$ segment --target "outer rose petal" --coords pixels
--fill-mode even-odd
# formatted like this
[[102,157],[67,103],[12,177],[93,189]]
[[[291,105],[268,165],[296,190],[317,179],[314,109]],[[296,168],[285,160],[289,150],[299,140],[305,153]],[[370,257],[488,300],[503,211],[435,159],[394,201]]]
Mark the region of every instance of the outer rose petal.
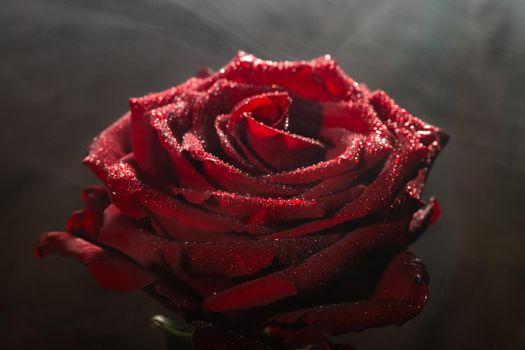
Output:
[[154,264],[160,264],[162,261],[162,250],[164,245],[168,243],[168,240],[157,236],[144,227],[125,216],[116,206],[110,205],[104,212],[104,224],[97,238],[99,242],[122,252],[144,267],[148,267]]
[[[369,225],[363,228],[359,228],[345,235],[341,239],[306,259],[301,263],[289,267],[285,269],[234,287],[206,299],[203,306],[210,311],[222,311],[243,309],[266,305],[298,293],[314,293],[319,291],[346,268],[374,252],[398,248],[404,245],[408,238],[408,232],[403,223]],[[267,293],[255,292],[256,291],[272,291]]]
[[97,137],[90,146],[88,154],[84,160],[84,164],[88,166],[101,180],[105,182],[108,175],[108,168],[119,162],[122,157],[123,157],[131,151],[131,145],[129,137],[130,129],[130,113],[126,113]]
[[189,288],[182,281],[170,276],[166,278],[160,278],[155,282],[145,288],[148,293],[168,308],[179,312],[187,310],[194,311],[200,310],[201,299]]
[[353,102],[355,101],[344,101],[342,102],[321,104],[322,110],[322,128],[343,128],[347,130],[364,134],[377,131],[377,130],[383,133],[387,133],[387,129],[381,122],[374,110],[369,104],[363,101]]
[[131,146],[129,138],[130,130],[130,114],[127,113],[99,135],[90,146],[88,154],[84,160],[84,164],[88,166],[104,183],[112,201],[115,204],[129,216],[137,218],[144,217],[146,214],[143,208],[133,195],[132,190],[134,186],[127,186],[132,184],[130,178],[131,174],[126,164],[121,161],[131,150]]
[[66,225],[66,231],[70,233],[77,234],[83,233],[88,235],[93,238],[97,236],[103,224],[103,213],[105,209],[109,204],[109,199],[103,187],[97,186],[88,186],[82,190],[81,195],[83,206],[83,210],[74,212],[69,219]]
[[414,213],[409,225],[409,229],[411,233],[410,242],[411,243],[418,239],[420,235],[424,232],[428,225],[434,224],[438,218],[440,214],[440,210],[439,202],[434,197],[430,197],[429,203],[426,204],[420,209]]
[[338,239],[341,235],[335,234],[328,234],[320,236],[312,236],[272,241],[268,240],[235,240],[211,242],[172,242],[164,247],[164,256],[170,268],[176,271],[184,269],[193,275],[213,275],[229,277],[236,277],[254,274],[267,267],[276,259],[283,265],[290,265],[298,263]]
[[226,290],[216,295],[207,298],[204,302],[203,307],[207,310],[217,312],[232,310],[241,310],[269,304],[297,294],[297,289],[291,281],[277,273],[259,278],[234,287]]
[[340,334],[359,331],[372,327],[378,327],[393,324],[400,325],[418,314],[426,303],[428,296],[428,289],[425,270],[421,262],[410,253],[405,251],[397,255],[389,264],[385,270],[371,299],[357,302],[325,305],[274,316],[266,322],[270,324],[292,325],[298,323],[313,326],[331,334]]
[[88,267],[92,275],[102,288],[122,292],[129,292],[141,289],[154,282],[156,278],[131,261],[106,251],[102,248],[82,239],[63,232],[50,232],[41,236],[35,246],[35,257],[42,258],[52,253],[56,253],[68,257],[73,257]]
[[146,113],[151,121],[151,125],[157,134],[159,142],[162,146],[169,154],[172,171],[172,175],[180,186],[196,189],[213,189],[214,187],[190,162],[188,158],[184,155],[181,143],[183,140],[173,133],[172,127],[176,128],[177,132],[185,132],[186,128],[179,125],[182,124],[190,123],[191,111],[189,103],[180,100],[176,103],[170,104]]
[[329,56],[324,56],[312,61],[277,62],[262,60],[244,52],[240,51],[235,58],[212,78],[220,77],[239,82],[245,82],[253,84],[268,85],[276,84],[286,88],[303,98],[320,101],[353,98],[361,92],[355,83],[340,69],[335,61],[331,60]]
[[[184,243],[176,242],[171,242],[168,246],[164,248],[165,254],[175,254],[169,250],[174,250],[176,255],[182,253],[185,259],[177,259],[175,266],[170,267],[177,270],[184,267],[180,265],[182,260],[191,274],[196,275],[216,275],[228,277],[236,277],[253,274],[267,267],[272,261],[274,257],[274,252],[271,246],[252,246],[249,241],[227,241],[223,242]],[[243,244],[235,244],[239,242]]]
[[178,86],[159,93],[150,94],[143,97],[135,98],[131,98],[129,102],[131,114],[131,138],[133,146],[133,151],[140,167],[148,175],[155,177],[159,176],[158,171],[165,168],[167,161],[167,156],[160,145],[154,132],[150,125],[150,119],[144,115],[148,111],[171,103],[184,92],[191,91],[198,88],[201,84],[202,80],[198,78],[193,78]]
[[151,211],[153,215],[169,234],[172,233],[176,239],[178,234],[170,229],[174,225],[180,224],[186,227],[206,232],[211,236],[216,233],[243,232],[243,226],[241,222],[232,218],[205,211],[199,208],[184,203],[169,195],[152,188],[145,188],[136,194],[143,205]]

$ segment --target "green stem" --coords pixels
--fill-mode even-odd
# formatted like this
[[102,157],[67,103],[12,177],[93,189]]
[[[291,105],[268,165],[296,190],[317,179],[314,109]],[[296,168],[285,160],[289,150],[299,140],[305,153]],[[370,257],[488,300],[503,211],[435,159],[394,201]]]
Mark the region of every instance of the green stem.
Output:
[[188,331],[182,330],[170,319],[162,315],[155,315],[150,320],[152,328],[162,330],[166,336],[166,340],[167,346],[169,350],[190,350],[193,348],[192,343],[193,331]]

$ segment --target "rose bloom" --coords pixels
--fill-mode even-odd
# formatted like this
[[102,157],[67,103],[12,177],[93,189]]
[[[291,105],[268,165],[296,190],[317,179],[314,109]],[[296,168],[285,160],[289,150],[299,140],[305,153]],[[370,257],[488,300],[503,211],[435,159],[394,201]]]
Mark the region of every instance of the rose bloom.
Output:
[[419,314],[428,299],[428,279],[422,262],[405,249],[440,215],[436,200],[423,201],[420,196],[431,165],[448,138],[442,129],[426,124],[400,107],[383,91],[372,91],[348,77],[328,55],[311,61],[271,62],[240,51],[231,62],[215,73],[204,72],[169,90],[130,99],[130,110],[95,139],[84,162],[100,179],[104,186],[89,186],[82,191],[83,210],[72,213],[64,232],[44,233],[36,243],[35,254],[40,258],[52,253],[73,257],[86,265],[97,282],[105,289],[126,292],[143,289],[194,325],[193,345],[195,349],[347,348],[351,345],[332,345],[332,336],[387,325],[399,325]]

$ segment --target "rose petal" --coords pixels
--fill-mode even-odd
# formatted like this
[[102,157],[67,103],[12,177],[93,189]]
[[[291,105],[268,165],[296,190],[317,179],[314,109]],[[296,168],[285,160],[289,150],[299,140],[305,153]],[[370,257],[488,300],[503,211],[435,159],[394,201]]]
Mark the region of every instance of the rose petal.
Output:
[[253,224],[268,223],[280,221],[289,221],[307,218],[318,218],[323,216],[326,211],[325,203],[320,201],[312,200],[307,200],[300,197],[296,197],[288,199],[278,198],[270,198],[242,195],[234,193],[219,191],[208,191],[202,192],[175,188],[171,188],[174,194],[181,194],[189,201],[205,208],[209,211],[222,215],[240,220],[247,224]]
[[162,261],[162,247],[169,242],[165,239],[155,235],[142,225],[128,218],[114,205],[110,205],[104,212],[104,224],[97,238],[97,241],[122,252],[134,260],[142,266],[147,267],[153,264],[160,264]]
[[[342,149],[335,152],[336,156],[325,161],[306,167],[294,170],[265,176],[264,179],[272,183],[289,184],[302,184],[325,180],[325,179],[339,175],[350,170],[356,170],[357,174],[361,174],[382,161],[389,155],[392,150],[392,146],[389,140],[385,137],[379,134],[375,134],[368,136],[353,134],[341,129],[331,129],[324,132],[324,137],[334,144],[340,145]],[[327,153],[329,157],[334,154],[333,150],[328,149]]]
[[242,144],[237,144],[236,140],[232,137],[226,129],[226,123],[229,117],[228,115],[220,115],[215,120],[215,129],[221,146],[227,157],[231,159],[233,164],[238,168],[253,174],[259,172],[264,173],[268,173],[271,171],[259,161],[247,148],[242,146]]
[[88,166],[104,183],[112,202],[115,204],[129,216],[136,218],[144,217],[146,214],[138,201],[134,198],[133,193],[137,186],[133,172],[123,160],[130,155],[131,147],[129,138],[130,128],[130,114],[127,113],[108,128],[97,137],[90,146],[88,154],[84,160],[84,164]]
[[393,259],[384,272],[372,299],[355,302],[318,306],[274,316],[266,322],[270,324],[274,323],[288,325],[299,323],[313,326],[331,334],[340,334],[360,331],[372,327],[377,327],[389,325],[400,325],[418,314],[426,303],[428,295],[428,288],[426,283],[423,265],[410,252],[402,252]]
[[388,130],[378,117],[374,110],[369,104],[362,100],[356,102],[354,101],[331,102],[321,104],[322,110],[322,128],[342,128],[351,131],[364,134],[379,132],[384,134],[388,134]]
[[211,236],[215,233],[240,232],[244,232],[244,226],[241,222],[231,218],[208,212],[193,206],[184,203],[173,197],[152,188],[147,187],[140,191],[137,196],[142,204],[151,211],[152,214],[168,233],[172,233],[164,224],[170,222],[170,226],[180,224],[186,227],[193,228],[197,230],[206,230]]
[[300,264],[292,266],[278,273],[285,275],[292,281],[299,291],[303,292],[312,293],[318,291],[334,278],[342,271],[349,266],[356,263],[365,257],[374,252],[401,247],[405,244],[408,237],[408,233],[406,228],[403,223],[392,223],[388,224],[376,224],[359,228],[346,234],[338,241],[324,249],[313,255]]
[[88,166],[102,181],[106,181],[108,168],[119,162],[122,157],[123,157],[131,151],[131,145],[129,137],[130,133],[130,113],[126,113],[98,136],[94,140],[89,149],[88,154],[84,160],[84,164]]
[[236,123],[246,113],[259,122],[276,129],[285,129],[287,122],[287,116],[288,110],[291,104],[292,100],[287,92],[278,91],[256,95],[248,98],[242,101],[234,107],[229,117],[230,122]]
[[425,230],[428,225],[432,224],[436,221],[440,214],[440,209],[439,202],[433,197],[431,197],[428,203],[420,209],[414,213],[409,224],[409,229],[411,233],[411,237],[410,242],[411,243],[418,239]]
[[161,278],[144,289],[152,296],[170,309],[179,312],[188,310],[192,311],[196,311],[200,309],[200,299],[191,289],[187,287],[183,281],[173,278]]
[[[204,190],[213,189],[214,187],[191,163],[183,153],[183,149],[178,138],[174,133],[170,124],[173,124],[173,120],[184,120],[178,123],[191,123],[189,104],[183,101],[179,101],[176,103],[167,105],[157,109],[151,110],[148,114],[151,121],[151,125],[153,129],[157,134],[160,143],[170,156],[170,160],[173,175],[180,186],[185,187]],[[176,128],[177,132],[184,132],[185,128]]]
[[163,248],[165,256],[169,256],[170,268],[175,270],[186,269],[191,275],[213,275],[229,277],[237,277],[256,273],[269,266],[276,257],[281,264],[288,265],[298,263],[336,240],[340,236],[337,234],[321,235],[271,241],[267,240],[254,240],[207,242],[172,242]]
[[255,169],[258,174],[268,174],[273,172],[269,164],[268,164],[255,153],[249,146],[246,141],[246,132],[244,126],[238,121],[234,123],[231,122],[231,118],[227,118],[224,127],[224,133],[229,135],[229,139],[231,143],[235,145],[242,155],[242,156],[249,164],[251,168]]
[[267,276],[256,279],[245,283],[239,286],[228,289],[216,295],[213,295],[205,299],[203,306],[206,310],[218,312],[219,311],[234,310],[245,309],[268,304],[298,294],[294,284],[281,276],[272,274]]
[[376,111],[379,118],[386,122],[392,122],[405,127],[401,128],[395,128],[392,124],[388,123],[386,124],[395,132],[399,130],[423,130],[427,124],[411,115],[404,109],[397,105],[394,100],[387,95],[383,90],[376,90],[370,94],[369,101]]
[[[311,256],[298,265],[294,265],[285,269],[234,287],[210,298],[205,300],[204,307],[212,311],[220,311],[241,309],[265,305],[282,299],[289,296],[286,292],[274,293],[271,298],[265,298],[252,292],[256,287],[264,291],[266,287],[271,290],[273,281],[278,281],[283,285],[285,280],[293,286],[298,293],[313,293],[321,289],[335,277],[345,268],[370,254],[379,250],[400,247],[407,241],[408,233],[403,224],[378,224],[356,229],[328,247]],[[244,296],[237,301],[236,296]]]
[[161,92],[147,95],[142,97],[134,98],[130,98],[129,102],[131,114],[131,139],[133,146],[133,151],[140,168],[151,177],[156,178],[159,176],[159,170],[164,170],[167,163],[168,165],[168,158],[158,141],[157,136],[151,127],[149,117],[145,116],[145,112],[171,103],[182,94],[194,90],[201,84],[203,80],[198,78],[192,78],[180,85]]
[[240,120],[241,125],[244,125],[246,142],[256,155],[273,168],[278,171],[285,171],[316,163],[323,158],[325,150],[324,145],[318,141],[270,127],[245,114]]
[[239,102],[251,96],[260,94],[265,92],[274,91],[278,87],[266,86],[260,86],[249,84],[242,84],[222,79],[218,79],[211,85],[205,93],[194,97],[192,108],[192,129],[193,133],[201,138],[207,150],[217,154],[220,150],[220,144],[217,136],[214,130],[215,119],[217,115],[227,113]]
[[220,276],[209,276],[203,277],[193,276],[188,273],[182,268],[183,254],[183,248],[177,244],[169,244],[165,246],[163,253],[163,257],[166,264],[176,276],[186,283],[196,292],[203,297],[207,297],[228,289],[239,283],[237,280]]
[[301,195],[304,199],[313,199],[321,197],[328,196],[332,194],[348,188],[357,180],[359,176],[357,172],[353,171],[351,171],[344,173],[331,177],[310,188]]
[[270,265],[274,257],[274,249],[270,245],[262,246],[255,246],[242,240],[239,245],[237,241],[233,241],[226,244],[222,244],[213,242],[207,242],[200,244],[182,244],[178,242],[173,242],[168,245],[176,247],[167,247],[164,249],[178,249],[182,251],[184,256],[183,260],[192,275],[215,275],[229,277],[236,277],[250,275],[259,271]]
[[270,183],[261,178],[253,177],[226,163],[205,150],[201,141],[194,133],[186,133],[183,142],[183,146],[192,158],[201,164],[201,170],[208,178],[213,179],[225,190],[241,194],[263,195],[272,196],[288,196],[298,194],[299,190],[286,186]]
[[88,186],[81,191],[81,197],[83,204],[83,210],[74,212],[69,219],[66,225],[66,232],[76,234],[85,234],[93,238],[97,236],[103,222],[103,213],[109,202],[108,197],[103,187],[97,186]]
[[215,126],[222,148],[229,157],[233,159],[236,165],[243,169],[250,171],[254,170],[263,173],[268,173],[271,171],[252,151],[246,144],[245,132],[240,128],[240,119],[242,119],[244,114],[248,114],[256,120],[271,127],[279,129],[284,129],[287,125],[287,114],[291,101],[289,95],[285,92],[271,92],[250,97],[237,104],[230,113],[217,117]]
[[136,264],[129,260],[111,253],[87,241],[63,232],[52,232],[44,234],[40,237],[35,246],[35,256],[42,258],[50,254],[55,253],[69,257],[73,257],[88,267],[92,275],[102,288],[122,292],[129,292],[141,289],[154,282],[156,278]]
[[265,240],[261,241],[251,242],[255,245],[262,244],[270,244],[274,247],[276,256],[279,261],[286,266],[288,266],[300,263],[305,259],[337,241],[342,235],[338,233],[332,233],[330,234],[326,234],[315,236],[300,237],[288,239]]
[[[131,163],[121,161],[107,168],[107,177],[105,183],[105,185],[111,201],[114,204],[128,216],[137,219],[147,217],[147,213],[142,205],[138,200],[135,194],[142,187],[142,183],[137,177],[137,171],[136,166]],[[129,158],[133,158],[132,154]]]
[[338,67],[337,63],[326,56],[310,61],[276,62],[258,59],[251,55],[240,51],[233,60],[217,73],[217,77],[221,77],[238,82],[248,82],[253,84],[270,86],[274,84],[282,86],[303,98],[323,101],[350,98],[358,94],[359,89],[349,77]]
[[299,236],[314,232],[349,221],[361,218],[374,212],[391,203],[398,192],[402,187],[405,181],[412,176],[417,167],[427,154],[427,150],[418,143],[411,140],[404,140],[398,147],[398,151],[390,156],[383,169],[377,177],[363,192],[357,199],[349,203],[333,216],[328,218],[314,221],[265,236],[265,238],[278,238]]

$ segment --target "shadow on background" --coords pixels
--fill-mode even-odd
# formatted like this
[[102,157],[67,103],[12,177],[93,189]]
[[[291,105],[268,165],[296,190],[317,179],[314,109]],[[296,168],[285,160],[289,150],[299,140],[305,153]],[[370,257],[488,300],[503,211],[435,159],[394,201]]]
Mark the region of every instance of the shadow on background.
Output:
[[164,309],[141,293],[123,296],[101,291],[79,264],[56,257],[37,263],[30,254],[38,232],[62,228],[68,213],[80,206],[79,193],[82,186],[96,181],[80,163],[91,138],[127,110],[127,98],[163,89],[184,81],[201,66],[221,67],[239,48],[268,59],[310,59],[329,52],[351,76],[375,89],[380,87],[393,96],[400,105],[429,122],[447,129],[452,140],[442,153],[429,180],[426,193],[438,196],[443,208],[443,217],[413,248],[424,261],[431,276],[431,301],[422,314],[404,326],[372,330],[350,337],[360,349],[520,349],[525,347],[525,236],[523,231],[525,206],[525,2],[480,0],[333,1],[170,1],[4,0],[0,5],[0,98],[2,125],[0,129],[2,246],[0,257],[2,320],[0,339],[2,349],[163,349],[162,336],[148,328],[148,318]]

